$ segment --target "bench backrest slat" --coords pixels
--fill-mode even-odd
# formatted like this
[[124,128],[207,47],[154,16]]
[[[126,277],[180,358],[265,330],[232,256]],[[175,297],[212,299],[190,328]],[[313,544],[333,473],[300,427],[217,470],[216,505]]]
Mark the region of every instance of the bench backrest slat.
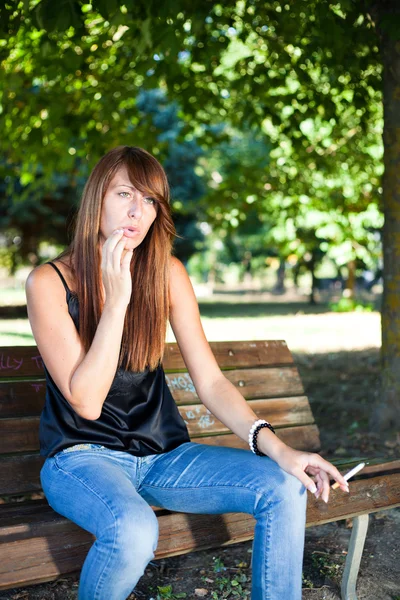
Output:
[[[297,369],[291,366],[286,367],[279,367],[229,370],[224,372],[225,376],[235,385],[246,399],[271,398],[282,396],[301,396],[304,391]],[[37,416],[41,413],[45,400],[46,383],[44,378],[39,379],[19,380],[0,382],[0,418]],[[192,381],[188,373],[172,372],[166,374],[166,380],[169,388],[178,406],[193,403],[201,403]]]
[[[272,399],[248,400],[249,404],[258,417],[271,421],[277,429],[284,427],[310,424],[314,422],[307,397],[300,397]],[[0,454],[9,454],[11,449],[17,453],[39,450],[39,442],[38,435],[40,417],[8,418],[0,420]],[[224,425],[202,404],[191,404],[177,407],[187,426],[191,439],[207,435],[227,434],[230,430]]]
[[[241,368],[259,366],[269,366],[283,364],[293,364],[293,358],[284,340],[268,340],[263,341],[215,342],[210,342],[211,348],[221,369],[230,368]],[[40,354],[36,346],[9,346],[0,349],[0,374],[1,378],[10,377],[29,377],[43,374],[43,365]],[[173,370],[186,369],[177,343],[168,343],[165,347],[163,366],[166,371]]]

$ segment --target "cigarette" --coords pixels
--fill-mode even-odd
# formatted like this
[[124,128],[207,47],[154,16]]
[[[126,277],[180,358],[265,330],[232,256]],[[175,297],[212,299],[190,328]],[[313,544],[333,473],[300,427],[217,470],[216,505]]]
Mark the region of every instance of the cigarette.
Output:
[[[344,479],[347,481],[363,468],[365,467],[365,463],[363,462],[358,465],[352,469],[347,473],[344,475]],[[337,482],[335,482],[331,487],[333,489],[337,489],[341,485]]]

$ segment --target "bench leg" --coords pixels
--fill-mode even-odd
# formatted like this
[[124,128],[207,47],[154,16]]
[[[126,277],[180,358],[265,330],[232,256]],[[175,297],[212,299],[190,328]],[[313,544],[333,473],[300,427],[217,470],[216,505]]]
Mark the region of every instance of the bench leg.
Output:
[[353,524],[349,547],[344,570],[341,587],[341,596],[342,600],[357,600],[356,589],[356,583],[360,565],[363,550],[369,522],[369,515],[365,514],[353,518]]

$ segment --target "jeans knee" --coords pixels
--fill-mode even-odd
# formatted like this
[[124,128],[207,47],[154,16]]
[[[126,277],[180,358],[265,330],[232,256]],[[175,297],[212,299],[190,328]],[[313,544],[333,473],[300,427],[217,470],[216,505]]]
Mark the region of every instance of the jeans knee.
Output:
[[117,535],[115,543],[117,547],[122,560],[132,561],[137,565],[141,562],[145,566],[154,557],[158,542],[158,535],[159,531],[158,524],[158,520],[154,512],[150,508],[144,517],[142,513],[139,518],[131,514],[118,518],[117,531]]
[[147,510],[143,510],[137,511],[128,509],[119,511],[118,515],[114,515],[109,519],[105,519],[101,527],[98,532],[97,539],[108,548],[112,552],[121,572],[130,572],[135,573],[139,570],[144,570],[149,561],[154,558],[158,540],[158,520],[153,510],[149,506]]
[[261,484],[258,487],[258,511],[263,507],[275,506],[279,506],[282,511],[285,511],[292,515],[297,514],[304,514],[306,510],[307,500],[307,492],[305,487],[301,481],[296,477],[281,470],[280,477],[276,479],[275,483],[272,489],[270,483],[265,479],[265,485]]
[[283,503],[289,506],[291,510],[298,508],[299,511],[304,509],[307,501],[306,489],[302,482],[296,477],[286,472],[282,483],[277,490],[277,498]]

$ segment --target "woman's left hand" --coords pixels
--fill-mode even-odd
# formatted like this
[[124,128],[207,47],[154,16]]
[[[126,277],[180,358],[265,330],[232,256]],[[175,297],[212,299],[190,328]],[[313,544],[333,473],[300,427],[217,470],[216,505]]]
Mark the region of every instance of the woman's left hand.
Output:
[[[275,459],[275,460],[282,469],[298,478],[310,492],[314,493],[317,499],[321,494],[323,501],[328,502],[330,490],[330,485],[329,476],[337,481],[342,490],[348,492],[349,490],[347,482],[335,466],[316,453],[305,452],[296,450],[286,445]],[[308,474],[312,475],[315,480],[311,479]]]

